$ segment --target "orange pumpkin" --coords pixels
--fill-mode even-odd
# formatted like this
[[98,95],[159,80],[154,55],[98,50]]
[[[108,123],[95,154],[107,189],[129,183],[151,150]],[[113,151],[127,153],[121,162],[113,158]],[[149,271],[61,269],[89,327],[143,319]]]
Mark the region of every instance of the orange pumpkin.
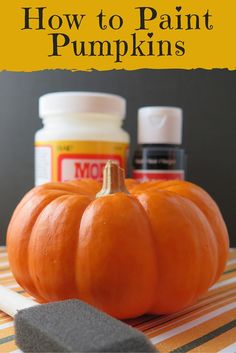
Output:
[[175,312],[193,303],[218,279],[224,268],[228,251],[228,237],[226,228],[218,207],[208,194],[198,186],[184,181],[150,182],[139,184],[131,180],[126,181],[128,192],[125,186],[122,172],[115,164],[107,163],[102,191],[98,192],[101,187],[100,183],[92,180],[83,180],[64,183],[50,183],[34,188],[22,200],[14,212],[8,229],[7,242],[10,265],[15,278],[23,288],[41,302],[55,301],[70,298],[79,298],[118,318],[131,318],[147,313],[163,314]]

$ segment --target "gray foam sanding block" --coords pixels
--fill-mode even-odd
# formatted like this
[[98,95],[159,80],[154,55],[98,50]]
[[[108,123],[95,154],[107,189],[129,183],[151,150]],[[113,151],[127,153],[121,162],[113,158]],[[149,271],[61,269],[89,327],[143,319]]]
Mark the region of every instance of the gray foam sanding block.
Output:
[[115,319],[108,315],[79,300],[68,300],[46,304],[38,305],[33,301],[7,289],[0,286],[0,309],[4,311],[15,318],[16,342],[20,349],[26,352],[111,352],[158,352],[144,334],[124,323]]

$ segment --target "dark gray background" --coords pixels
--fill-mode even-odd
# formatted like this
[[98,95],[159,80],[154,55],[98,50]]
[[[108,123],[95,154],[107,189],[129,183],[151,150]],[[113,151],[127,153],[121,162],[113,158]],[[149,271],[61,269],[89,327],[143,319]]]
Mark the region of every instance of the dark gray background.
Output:
[[223,70],[215,70],[211,71],[199,70],[188,71],[180,70],[133,71],[85,72],[48,71],[33,73],[0,73],[0,218],[1,244],[5,241],[6,228],[12,211],[24,193],[32,187],[34,182],[34,165],[33,140],[35,131],[42,126],[38,115],[38,97],[46,92],[69,90],[86,90],[116,93],[128,98],[128,111],[125,127],[132,137],[131,155],[135,147],[136,141],[136,112],[138,107],[148,105],[170,105],[184,107],[184,142],[188,155],[188,179],[202,186],[210,193],[220,206],[229,230],[232,245],[236,245],[236,216],[235,211],[236,179],[236,73]]

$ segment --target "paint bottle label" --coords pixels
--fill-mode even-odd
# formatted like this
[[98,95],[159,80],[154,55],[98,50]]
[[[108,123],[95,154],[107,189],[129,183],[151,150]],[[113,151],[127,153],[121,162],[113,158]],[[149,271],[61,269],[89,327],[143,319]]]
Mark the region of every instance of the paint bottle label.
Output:
[[171,180],[185,180],[185,154],[184,149],[177,146],[169,145],[146,145],[141,147],[134,153],[133,164],[134,167],[133,172],[133,178],[141,182],[147,181],[160,180],[166,181]]
[[84,178],[90,178],[101,181],[103,176],[103,169],[108,159],[116,163],[122,168],[126,168],[126,163],[128,151],[128,143],[96,141],[36,141],[35,146],[35,182],[37,186],[47,182],[61,182]]

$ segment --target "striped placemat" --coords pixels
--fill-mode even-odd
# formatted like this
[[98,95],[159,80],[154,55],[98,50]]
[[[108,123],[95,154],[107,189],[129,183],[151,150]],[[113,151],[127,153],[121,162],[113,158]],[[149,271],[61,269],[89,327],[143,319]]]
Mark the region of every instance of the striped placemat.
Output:
[[[229,258],[225,271],[218,282],[213,286],[209,290],[203,298],[196,304],[176,314],[164,316],[146,316],[128,321],[128,323],[145,333],[157,347],[161,353],[193,352],[210,353],[236,353],[236,249],[230,249]],[[12,319],[1,311],[0,313],[0,352],[21,352],[17,348],[14,341],[14,328]],[[0,247],[0,283],[5,286],[14,290],[23,295],[27,295],[14,280],[10,271],[6,251],[4,247]]]

